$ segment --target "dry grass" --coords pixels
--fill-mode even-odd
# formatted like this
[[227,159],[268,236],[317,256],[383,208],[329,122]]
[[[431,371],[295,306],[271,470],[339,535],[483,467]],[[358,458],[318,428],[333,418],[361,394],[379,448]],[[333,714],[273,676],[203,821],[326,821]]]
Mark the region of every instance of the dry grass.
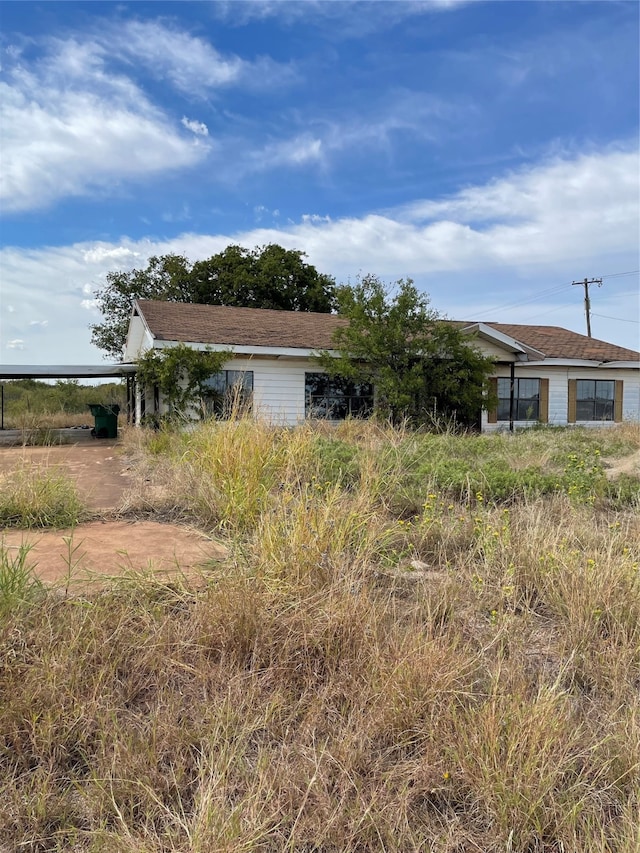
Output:
[[54,467],[38,467],[26,463],[11,470],[0,473],[0,524],[4,527],[56,527],[60,528],[71,527],[77,524],[83,512],[83,506],[73,482],[63,471]]
[[[307,429],[279,432],[244,423],[209,426],[193,437],[138,436],[141,470],[157,492],[147,491],[146,510],[171,507],[227,534],[233,558],[210,574],[205,589],[128,578],[89,598],[21,595],[19,606],[8,606],[0,630],[0,847],[37,851],[296,851],[440,851],[633,853],[640,843],[640,520],[633,506],[615,510],[583,491],[493,504],[480,495],[461,503],[442,493],[426,491],[418,514],[393,515],[409,436],[357,424],[329,433]],[[559,432],[562,449],[547,446],[548,459],[576,448]],[[428,569],[411,570],[410,562],[420,559]]]

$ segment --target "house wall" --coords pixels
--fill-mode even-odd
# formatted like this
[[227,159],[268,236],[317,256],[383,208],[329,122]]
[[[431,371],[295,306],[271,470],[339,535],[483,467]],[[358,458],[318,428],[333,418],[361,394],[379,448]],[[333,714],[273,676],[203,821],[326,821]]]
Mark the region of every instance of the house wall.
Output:
[[[253,371],[253,412],[271,423],[281,425],[294,425],[303,421],[305,417],[305,372],[322,372],[321,368],[311,359],[277,358],[244,358],[236,356],[224,363],[224,370]],[[145,399],[145,412],[148,416],[154,412],[154,403],[152,391],[148,389]],[[167,409],[160,400],[160,408],[158,414],[165,414]],[[142,406],[137,409],[139,417]]]
[[[612,369],[581,367],[542,367],[517,364],[515,370],[515,378],[536,378],[549,380],[549,425],[566,425],[568,421],[568,379],[588,379],[623,380],[623,420],[640,420],[640,370],[620,368]],[[510,423],[503,421],[492,424],[488,423],[488,412],[482,411],[482,432],[489,432],[508,429]],[[613,425],[613,421],[594,421],[582,422],[578,421],[576,425],[600,427]],[[494,376],[510,378],[510,365],[498,365]],[[532,426],[536,422],[528,421],[514,421],[514,428],[523,428]]]
[[[303,421],[305,416],[305,372],[323,372],[312,358],[287,355],[273,356],[246,356],[237,354],[223,366],[228,370],[254,371],[254,413],[273,424],[294,425]],[[516,362],[515,373],[516,378],[537,378],[549,380],[549,425],[567,425],[568,405],[568,379],[604,379],[623,380],[623,419],[628,420],[640,420],[640,370],[628,368],[607,369],[585,366],[546,366]],[[482,411],[481,426],[483,432],[508,429],[508,422],[488,423],[487,411]],[[136,330],[135,338],[142,339],[142,352],[155,344],[145,330]],[[150,388],[144,399],[144,410],[147,415],[155,413],[154,395]],[[495,376],[510,378],[510,364],[496,364]],[[140,422],[143,406],[140,394],[136,406],[136,422]],[[533,426],[531,421],[515,421],[515,428]],[[612,422],[584,422],[588,426],[610,426]],[[156,341],[155,346],[171,346],[172,342]],[[132,361],[136,355],[127,347],[127,355]],[[164,414],[166,409],[160,400],[159,414]],[[205,345],[194,345],[201,349]]]

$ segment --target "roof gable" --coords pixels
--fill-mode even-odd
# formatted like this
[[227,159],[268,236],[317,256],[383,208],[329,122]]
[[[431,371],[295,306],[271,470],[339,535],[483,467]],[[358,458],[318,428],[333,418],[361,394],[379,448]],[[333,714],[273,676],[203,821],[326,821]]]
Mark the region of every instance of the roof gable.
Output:
[[526,346],[531,347],[544,353],[544,358],[579,359],[601,362],[630,361],[640,361],[640,353],[635,351],[567,330],[561,327],[553,326],[487,323],[491,327],[502,333],[514,338]]

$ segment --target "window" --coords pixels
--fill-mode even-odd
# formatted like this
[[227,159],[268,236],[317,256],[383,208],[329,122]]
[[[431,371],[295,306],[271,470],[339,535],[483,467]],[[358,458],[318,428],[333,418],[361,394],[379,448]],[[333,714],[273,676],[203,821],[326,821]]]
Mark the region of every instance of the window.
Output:
[[367,383],[355,383],[337,378],[333,378],[323,373],[305,373],[305,417],[310,418],[319,418],[331,420],[342,420],[348,417],[356,417],[363,418],[370,416],[373,406],[373,387]]
[[[540,379],[514,379],[514,396],[513,419],[519,421],[540,420]],[[511,380],[507,378],[498,378],[497,383],[498,402],[497,415],[497,421],[510,421],[510,390]]]
[[578,379],[576,383],[576,421],[609,421],[614,419],[615,380],[582,380]]
[[233,412],[246,410],[250,408],[253,389],[253,371],[223,370],[211,375],[203,384],[205,389],[205,395],[203,399],[203,405],[206,416],[227,417]]

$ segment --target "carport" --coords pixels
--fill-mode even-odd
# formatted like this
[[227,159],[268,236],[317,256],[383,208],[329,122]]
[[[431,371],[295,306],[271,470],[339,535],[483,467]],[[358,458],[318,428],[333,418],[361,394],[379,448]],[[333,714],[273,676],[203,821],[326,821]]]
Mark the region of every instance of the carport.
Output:
[[131,423],[135,407],[135,374],[137,367],[135,363],[122,363],[113,365],[0,365],[0,430],[4,430],[4,384],[5,380],[28,379],[77,379],[126,378],[126,413],[127,423]]

